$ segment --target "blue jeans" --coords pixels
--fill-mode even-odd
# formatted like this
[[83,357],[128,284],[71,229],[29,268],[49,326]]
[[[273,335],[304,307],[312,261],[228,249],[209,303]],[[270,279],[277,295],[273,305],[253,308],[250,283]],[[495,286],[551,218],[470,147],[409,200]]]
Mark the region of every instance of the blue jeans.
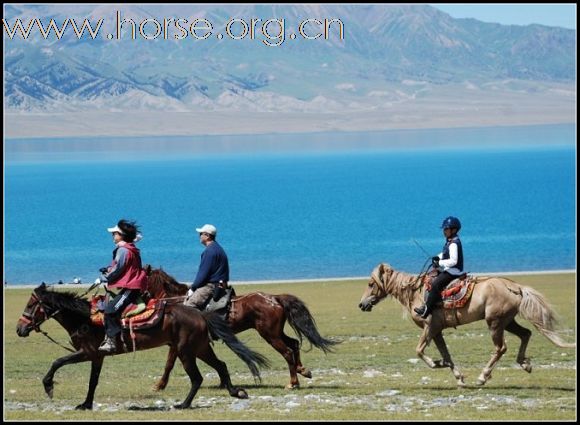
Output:
[[140,293],[140,290],[136,289],[125,289],[127,288],[121,290],[106,306],[104,312],[104,323],[107,336],[113,338],[121,332],[120,317],[125,307],[134,302]]

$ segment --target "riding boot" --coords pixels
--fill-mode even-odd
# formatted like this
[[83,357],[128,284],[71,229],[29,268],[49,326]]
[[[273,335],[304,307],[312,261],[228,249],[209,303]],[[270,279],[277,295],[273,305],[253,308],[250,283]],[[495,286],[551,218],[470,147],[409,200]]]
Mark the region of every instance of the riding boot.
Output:
[[427,304],[425,304],[419,307],[413,309],[422,319],[425,319],[431,314],[432,310]]
[[435,290],[431,290],[428,295],[427,299],[424,305],[420,307],[413,309],[422,319],[426,319],[432,312],[438,300],[437,293]]
[[115,339],[108,336],[105,336],[105,338],[102,343],[97,350],[102,351],[109,353],[115,353],[117,349]]

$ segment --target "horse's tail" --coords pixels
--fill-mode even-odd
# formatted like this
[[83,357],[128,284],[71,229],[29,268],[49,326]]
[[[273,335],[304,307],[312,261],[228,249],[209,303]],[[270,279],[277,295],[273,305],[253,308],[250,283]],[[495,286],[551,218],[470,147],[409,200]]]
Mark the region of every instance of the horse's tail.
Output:
[[310,343],[325,352],[333,352],[332,347],[341,341],[333,341],[325,338],[320,335],[316,326],[315,321],[305,304],[298,298],[292,295],[285,294],[274,296],[283,307],[289,324],[299,337],[301,345],[303,337],[306,337]]
[[271,364],[266,357],[252,350],[236,337],[234,333],[226,321],[218,314],[214,312],[202,312],[208,326],[212,338],[222,340],[238,357],[244,361],[255,378],[261,382],[259,366],[268,368]]
[[523,317],[534,325],[538,331],[556,345],[563,348],[575,348],[577,344],[564,342],[555,330],[557,322],[555,313],[545,298],[537,291],[529,287],[521,286],[522,296],[522,300],[519,308],[519,312]]

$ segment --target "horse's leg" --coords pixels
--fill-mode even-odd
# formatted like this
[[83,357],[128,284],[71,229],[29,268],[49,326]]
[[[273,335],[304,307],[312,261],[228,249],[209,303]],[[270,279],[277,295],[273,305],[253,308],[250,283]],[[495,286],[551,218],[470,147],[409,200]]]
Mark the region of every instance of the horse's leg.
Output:
[[105,357],[101,356],[91,361],[91,372],[89,384],[89,389],[85,400],[81,405],[76,406],[75,410],[92,410],[93,406],[94,395],[98,382],[104,359]]
[[234,387],[231,380],[226,364],[217,358],[212,348],[208,344],[208,350],[198,354],[198,357],[207,364],[216,370],[220,378],[220,388],[226,388],[231,396],[234,397],[243,399],[248,398],[247,392],[242,388]]
[[434,361],[436,367],[449,367],[457,381],[457,386],[465,386],[464,376],[454,364],[452,360],[445,341],[442,333],[440,331],[433,339],[439,351],[442,356],[442,361]]
[[518,324],[514,319],[507,325],[505,329],[509,332],[514,334],[520,338],[521,342],[516,361],[526,372],[531,373],[532,369],[531,360],[525,356],[528,343],[531,337],[532,332]]
[[154,391],[160,391],[165,389],[168,383],[169,377],[174,365],[177,358],[177,353],[173,346],[170,347],[167,358],[164,372],[162,376],[159,380],[154,386]]
[[182,409],[189,408],[194,397],[203,382],[203,378],[196,363],[196,358],[194,354],[194,350],[187,346],[188,349],[183,348],[178,350],[178,356],[182,363],[184,368],[190,379],[191,384],[191,388],[185,400],[181,403],[174,406],[177,409]]
[[88,358],[86,354],[82,349],[78,351],[73,353],[66,356],[60,358],[54,361],[49,370],[43,379],[43,383],[45,391],[52,400],[53,395],[54,383],[53,379],[55,374],[57,370],[64,366],[68,364],[73,364],[81,362],[88,361]]
[[296,371],[303,376],[308,378],[312,378],[312,374],[311,371],[302,365],[300,357],[300,346],[299,341],[286,335],[286,334],[282,333],[282,338],[287,346],[293,351],[294,359],[294,363],[296,366]]
[[493,343],[495,347],[495,351],[492,355],[490,360],[480,375],[477,380],[477,385],[484,385],[491,377],[491,373],[496,364],[507,350],[507,347],[505,343],[504,332],[504,326],[502,320],[488,320],[488,325],[490,330]]
[[416,348],[416,352],[417,356],[421,359],[431,368],[441,367],[436,363],[428,356],[423,352],[433,338],[433,335],[441,332],[440,326],[436,332],[432,327],[434,319],[433,314],[429,320],[425,323],[423,328],[423,332],[420,337],[419,342]]
[[266,332],[261,329],[260,328],[259,332],[262,337],[277,351],[282,355],[287,362],[290,374],[290,383],[286,387],[286,389],[294,389],[299,388],[299,381],[298,381],[296,365],[294,357],[294,352],[291,348],[287,346],[283,339],[281,337],[272,335],[270,332]]

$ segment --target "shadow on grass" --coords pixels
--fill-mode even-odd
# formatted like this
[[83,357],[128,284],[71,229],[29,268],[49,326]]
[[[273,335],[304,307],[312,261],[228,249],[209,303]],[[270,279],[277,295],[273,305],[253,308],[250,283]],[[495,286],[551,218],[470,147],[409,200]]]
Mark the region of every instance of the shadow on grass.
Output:
[[576,391],[576,388],[565,387],[549,386],[529,385],[488,385],[480,386],[473,384],[468,384],[465,386],[460,388],[458,387],[442,386],[426,385],[417,388],[417,390],[422,389],[440,391],[449,391],[455,388],[457,391],[470,390],[480,390],[485,389],[492,390],[536,390],[540,391],[545,390],[555,391],[574,392]]
[[[135,405],[133,406],[129,406],[126,410],[133,411],[179,411],[171,406],[141,406]],[[178,409],[181,410],[187,410],[208,409],[212,406],[199,406],[193,405],[186,409]]]
[[[243,388],[248,389],[265,389],[284,390],[288,392],[306,390],[315,390],[338,389],[344,389],[344,386],[332,385],[307,386],[305,385],[300,387],[296,389],[287,389],[283,386],[278,384],[251,384],[243,387]],[[218,386],[210,387],[211,388],[218,388]]]

